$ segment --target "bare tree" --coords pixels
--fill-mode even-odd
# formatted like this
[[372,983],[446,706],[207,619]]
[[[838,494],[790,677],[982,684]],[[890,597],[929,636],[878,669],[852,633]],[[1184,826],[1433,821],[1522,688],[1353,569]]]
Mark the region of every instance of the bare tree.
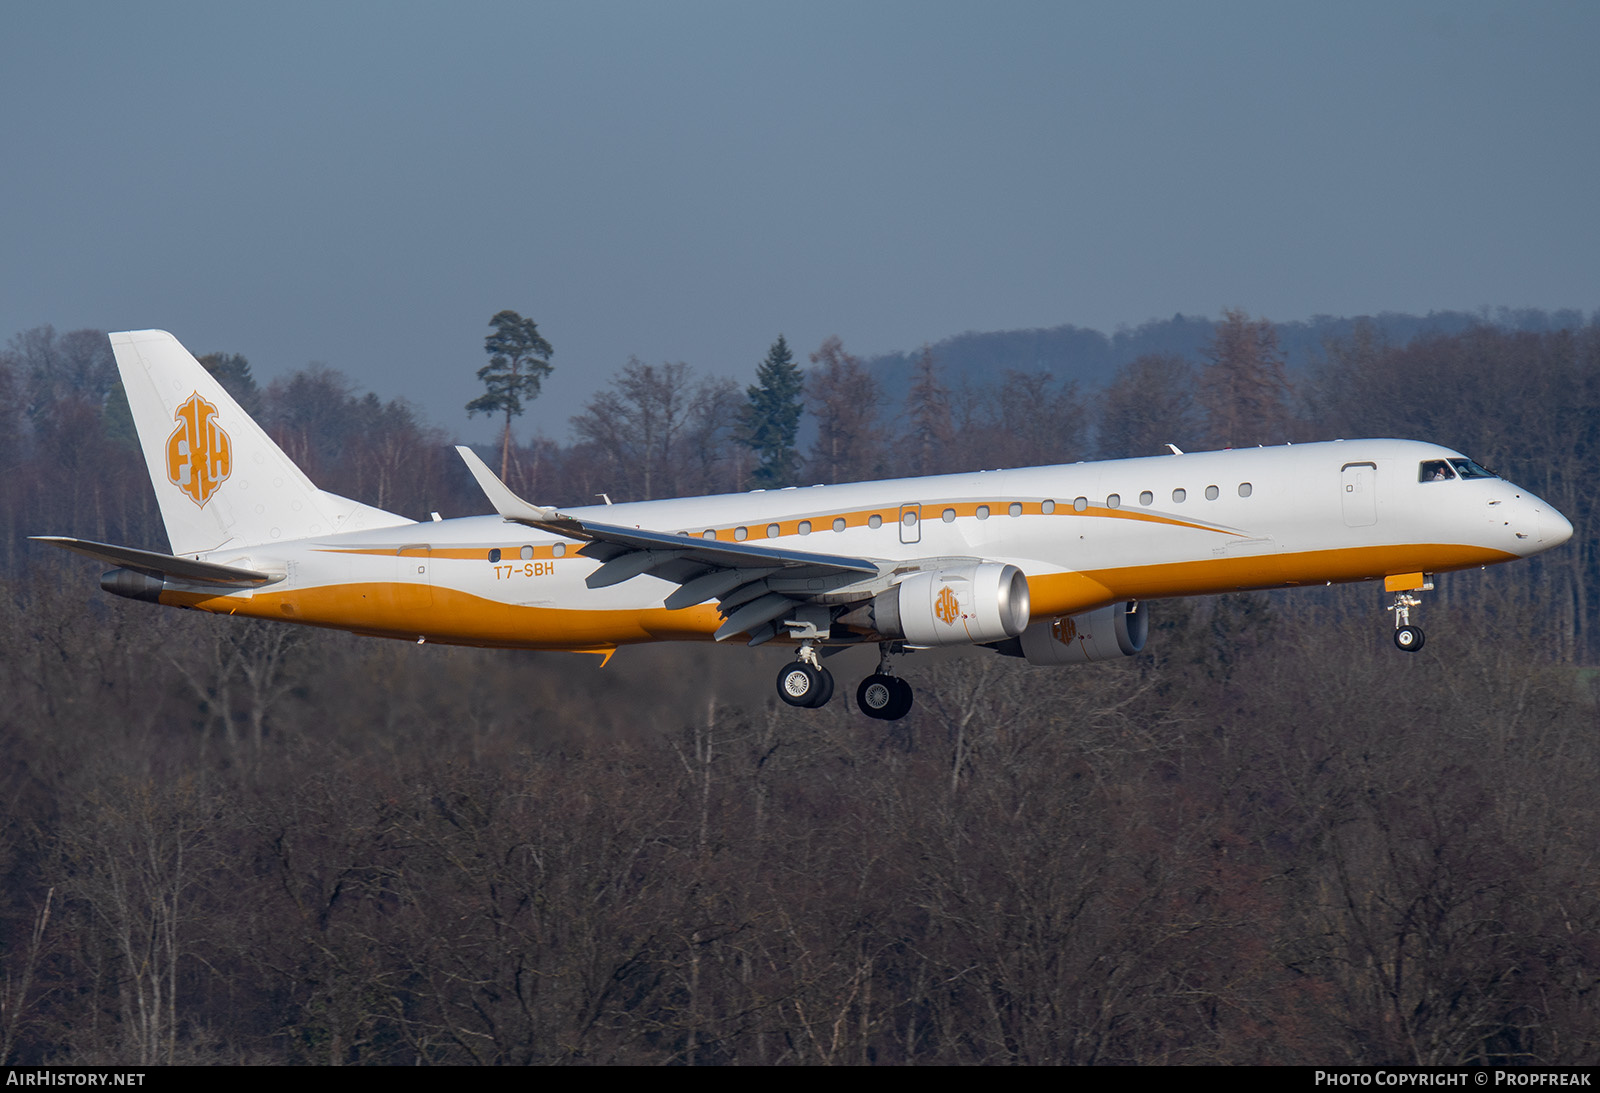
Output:
[[697,381],[690,366],[682,362],[651,365],[632,357],[618,378],[590,401],[584,413],[572,419],[572,428],[582,442],[595,448],[611,473],[606,493],[615,500],[679,496],[715,484],[732,448],[738,401],[737,389],[728,381]]
[[1122,367],[1102,398],[1098,434],[1100,455],[1104,458],[1124,458],[1166,454],[1166,443],[1189,449],[1199,437],[1194,408],[1194,370],[1186,359],[1175,355],[1144,355]]
[[1241,310],[1226,310],[1206,355],[1209,362],[1200,375],[1199,401],[1204,412],[1209,444],[1219,447],[1239,447],[1260,444],[1276,444],[1292,439],[1291,392],[1273,324],[1264,319],[1253,321]]
[[810,358],[814,366],[806,382],[808,406],[817,423],[818,433],[808,460],[812,476],[828,484],[868,479],[881,472],[884,458],[883,430],[879,420],[880,389],[876,381],[862,366],[859,360],[845,351],[838,336],[829,337]]

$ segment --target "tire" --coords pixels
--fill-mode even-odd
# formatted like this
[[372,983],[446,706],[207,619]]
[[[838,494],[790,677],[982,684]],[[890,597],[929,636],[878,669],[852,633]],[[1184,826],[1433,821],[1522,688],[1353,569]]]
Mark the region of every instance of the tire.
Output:
[[823,690],[823,680],[818,672],[803,662],[795,661],[784,666],[777,676],[776,686],[780,699],[789,705],[804,708],[811,707]]
[[894,677],[878,674],[874,674],[864,678],[858,687],[856,698],[859,709],[867,716],[877,719],[889,719],[889,712],[894,708],[898,694]]
[[808,704],[809,708],[820,708],[826,705],[832,698],[835,688],[835,682],[831,672],[826,669],[812,669],[819,677],[820,681],[819,688],[813,701]]
[[1396,630],[1394,634],[1394,642],[1397,648],[1403,651],[1413,653],[1420,651],[1425,643],[1425,636],[1421,628],[1413,626],[1404,626]]
[[914,694],[912,687],[903,679],[893,678],[897,695],[896,700],[884,717],[885,720],[900,720],[913,708]]

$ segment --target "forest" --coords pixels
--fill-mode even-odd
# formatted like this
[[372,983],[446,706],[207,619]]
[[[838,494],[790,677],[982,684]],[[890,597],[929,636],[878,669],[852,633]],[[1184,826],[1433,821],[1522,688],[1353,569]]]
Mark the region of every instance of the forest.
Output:
[[[422,646],[153,607],[100,593],[97,567],[27,540],[56,533],[161,550],[167,545],[104,332],[31,329],[0,350],[0,822],[0,1062],[76,1064],[1597,1064],[1600,1048],[1600,753],[1593,669],[1600,596],[1593,532],[1600,425],[1600,327],[1580,320],[1537,331],[1487,323],[1396,339],[1376,324],[1350,323],[1291,369],[1274,324],[1227,311],[1196,351],[1141,353],[1090,385],[1026,363],[981,374],[949,370],[933,347],[882,368],[828,339],[804,371],[802,440],[776,463],[756,443],[758,391],[675,363],[628,362],[571,424],[570,440],[529,439],[511,452],[509,485],[552,505],[743,490],[779,466],[809,482],[868,478],[1358,436],[1425,438],[1455,448],[1554,503],[1578,529],[1570,543],[1535,560],[1441,577],[1421,608],[1428,646],[1413,656],[1393,649],[1380,584],[1156,602],[1147,651],[1115,663],[1037,669],[981,650],[916,654],[902,663],[919,699],[904,721],[872,722],[843,700],[813,712],[778,704],[768,680],[783,654],[699,645],[623,648],[612,658]],[[445,437],[418,411],[317,366],[259,385],[243,355],[216,352],[203,360],[321,487],[420,519],[487,508]],[[871,669],[864,651],[841,654],[847,674]]]

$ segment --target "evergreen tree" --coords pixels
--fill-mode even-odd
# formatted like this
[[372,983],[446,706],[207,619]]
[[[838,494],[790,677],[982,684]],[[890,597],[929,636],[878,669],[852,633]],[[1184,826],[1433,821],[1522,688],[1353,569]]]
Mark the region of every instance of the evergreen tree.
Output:
[[752,481],[758,488],[776,488],[796,484],[800,461],[796,448],[798,427],[802,409],[803,374],[795,363],[784,336],[780,335],[757,370],[757,383],[747,388],[747,404],[744,410],[744,444],[760,454],[760,462],[752,474]]
[[485,339],[485,350],[490,356],[490,363],[479,370],[476,377],[486,385],[487,392],[465,405],[469,415],[501,413],[505,414],[502,441],[501,479],[505,479],[508,473],[512,418],[523,413],[523,400],[537,398],[542,381],[553,369],[548,359],[553,353],[552,347],[539,333],[535,322],[524,318],[514,311],[502,310],[489,321],[495,332]]

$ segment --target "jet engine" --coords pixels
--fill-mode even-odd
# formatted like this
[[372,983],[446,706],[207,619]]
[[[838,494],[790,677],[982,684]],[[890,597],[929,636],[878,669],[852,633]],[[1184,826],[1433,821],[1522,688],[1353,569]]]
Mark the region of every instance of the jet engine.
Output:
[[1111,605],[1085,614],[1036,622],[1028,626],[1017,640],[994,644],[995,649],[1005,655],[1025,657],[1031,665],[1056,666],[1129,656],[1142,651],[1148,637],[1149,621],[1148,610],[1134,601]]
[[[1013,638],[1025,631],[1029,617],[1029,596],[1027,582],[1021,571],[1013,565],[986,562],[915,573],[873,600],[867,617],[859,620],[886,638],[900,638],[914,646],[939,646],[988,643]],[[847,616],[843,621],[851,623],[858,621]]]
[[159,603],[159,597],[165,586],[164,580],[160,577],[129,568],[116,568],[102,573],[101,586],[103,590],[120,596],[151,603]]

